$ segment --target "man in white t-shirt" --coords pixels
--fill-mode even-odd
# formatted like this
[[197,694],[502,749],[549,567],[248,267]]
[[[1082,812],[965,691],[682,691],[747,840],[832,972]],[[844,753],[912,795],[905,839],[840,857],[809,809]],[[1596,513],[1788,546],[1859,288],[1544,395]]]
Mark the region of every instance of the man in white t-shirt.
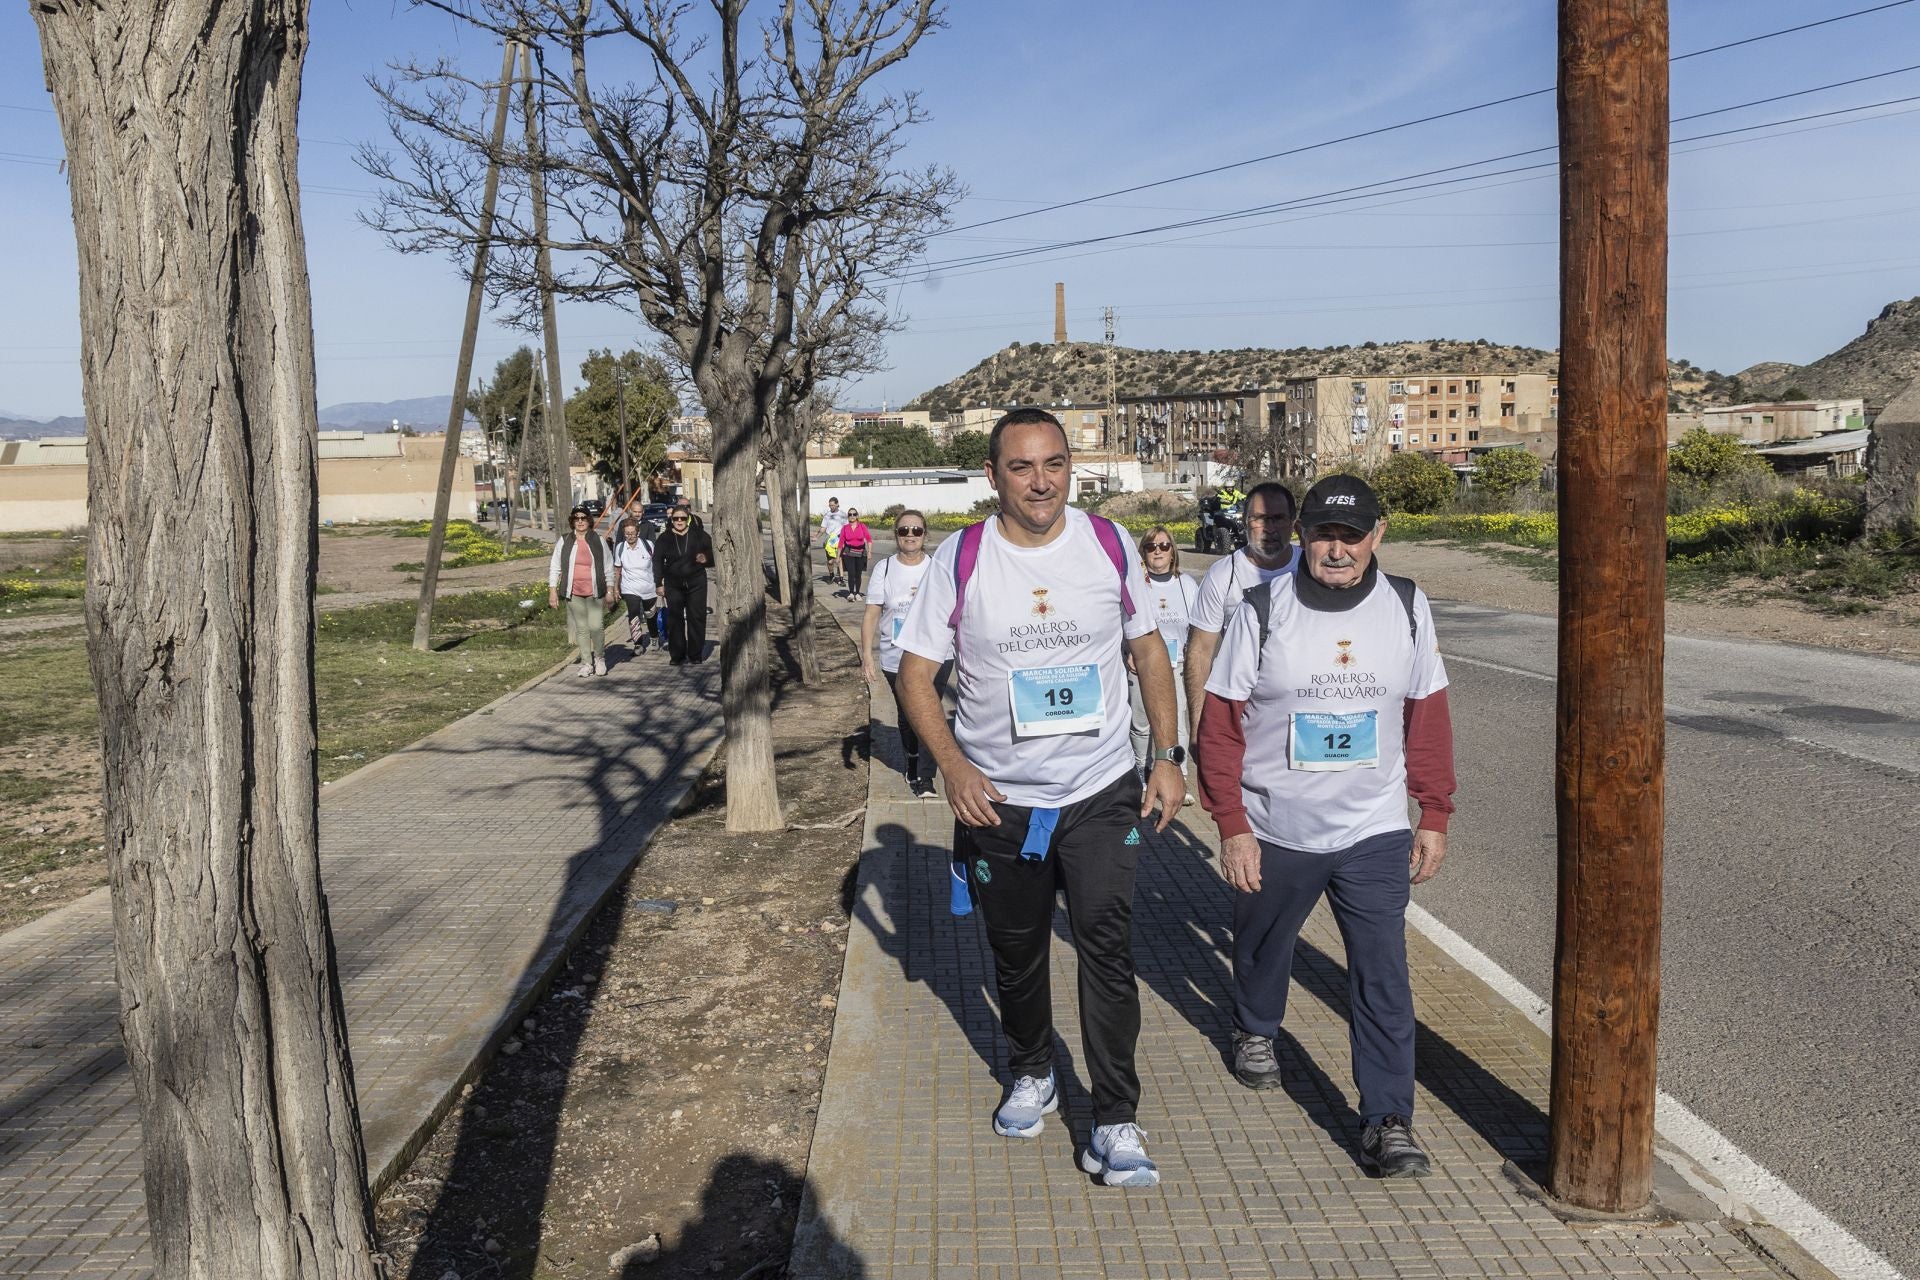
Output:
[[1185,689],[1190,732],[1196,731],[1207,682],[1224,627],[1248,588],[1292,572],[1298,564],[1299,548],[1292,543],[1295,526],[1295,501],[1291,492],[1277,480],[1257,483],[1247,496],[1244,507],[1249,544],[1208,567],[1190,614],[1182,677]]
[[[900,639],[899,702],[940,769],[956,819],[955,844],[991,944],[1013,1084],[993,1121],[1002,1136],[1036,1137],[1057,1105],[1048,958],[1056,891],[1064,888],[1078,958],[1082,1041],[1095,1127],[1080,1166],[1111,1186],[1148,1186],[1159,1180],[1135,1120],[1141,1085],[1133,1062],[1141,1015],[1131,947],[1133,885],[1141,842],[1137,823],[1158,806],[1163,831],[1184,797],[1172,666],[1150,610],[1139,596],[1143,570],[1132,542],[1112,522],[1067,506],[1072,464],[1065,432],[1053,415],[1031,408],[1004,415],[991,432],[986,473],[1000,500],[1001,513],[943,542],[921,584]],[[1143,790],[1132,751],[1125,656],[1132,657],[1158,751]],[[934,688],[935,672],[954,658],[957,719],[950,731]]]
[[[1234,890],[1235,1076],[1252,1089],[1277,1087],[1282,1080],[1272,1044],[1284,1016],[1295,941],[1314,904],[1325,893],[1345,943],[1349,975],[1353,1071],[1360,1098],[1362,1161],[1384,1177],[1426,1177],[1431,1164],[1413,1137],[1415,1019],[1404,947],[1409,884],[1430,880],[1444,860],[1454,778],[1447,683],[1427,600],[1411,582],[1382,573],[1373,557],[1387,526],[1371,488],[1354,476],[1326,476],[1311,489],[1301,507],[1302,568],[1252,591],[1227,625],[1206,691],[1207,706],[1194,741],[1202,802],[1220,826],[1222,872]],[[1418,831],[1408,829],[1408,795],[1421,810]]]

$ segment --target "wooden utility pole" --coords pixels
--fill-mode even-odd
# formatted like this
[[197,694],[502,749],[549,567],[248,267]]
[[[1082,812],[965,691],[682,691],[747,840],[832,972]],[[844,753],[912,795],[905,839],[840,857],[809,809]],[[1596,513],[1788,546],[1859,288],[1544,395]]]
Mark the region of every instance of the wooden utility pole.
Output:
[[506,42],[486,180],[455,382],[436,491],[434,512],[424,560],[412,647],[423,652],[430,648],[432,616],[449,512],[451,492],[457,467],[459,438],[466,410],[466,399],[484,294],[485,274],[499,183],[498,156],[503,145],[511,96],[511,83],[516,42]]
[[1637,1211],[1650,1200],[1656,1075],[1664,795],[1663,640],[1666,537],[1665,409],[1669,34],[1666,0],[1560,0],[1559,82],[1562,323],[1559,438],[1560,603],[1557,730],[1558,924],[1554,994],[1549,1190],[1568,1204],[1609,1212]]
[[569,467],[570,445],[565,419],[565,405],[560,363],[551,255],[547,237],[548,227],[546,193],[542,169],[544,154],[530,45],[522,45],[520,52],[524,96],[522,106],[529,163],[530,192],[536,248],[536,268],[542,315],[547,369],[548,427],[556,532],[573,504]]

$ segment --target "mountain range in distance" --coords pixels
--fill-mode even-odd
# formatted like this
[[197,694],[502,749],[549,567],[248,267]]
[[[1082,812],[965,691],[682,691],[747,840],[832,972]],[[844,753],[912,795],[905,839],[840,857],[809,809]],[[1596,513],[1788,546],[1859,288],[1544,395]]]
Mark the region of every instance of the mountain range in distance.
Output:
[[[442,395],[380,402],[345,402],[321,408],[318,416],[321,429],[387,431],[396,420],[424,433],[444,430],[451,405],[451,395]],[[40,417],[0,410],[0,440],[10,440],[81,435],[85,434],[85,419],[78,416]],[[472,425],[475,421],[470,413],[466,421]]]

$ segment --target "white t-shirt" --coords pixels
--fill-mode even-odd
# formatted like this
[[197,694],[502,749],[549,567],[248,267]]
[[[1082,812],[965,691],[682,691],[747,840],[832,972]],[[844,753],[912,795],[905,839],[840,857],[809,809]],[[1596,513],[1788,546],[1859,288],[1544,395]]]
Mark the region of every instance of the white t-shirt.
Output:
[[821,525],[821,536],[823,546],[827,545],[835,532],[844,527],[847,522],[846,516],[842,512],[835,510],[830,510],[822,516]]
[[1153,614],[1176,671],[1181,669],[1191,612],[1199,592],[1199,584],[1193,575],[1175,572],[1163,582],[1148,576],[1143,589],[1137,589],[1137,594],[1145,597],[1143,603]]
[[1384,574],[1376,574],[1372,590],[1354,608],[1336,613],[1309,608],[1299,598],[1294,577],[1274,581],[1268,642],[1261,657],[1258,620],[1253,608],[1237,608],[1229,620],[1206,686],[1209,693],[1247,703],[1242,725],[1246,746],[1241,785],[1249,823],[1261,840],[1304,852],[1334,852],[1376,835],[1408,829],[1404,731],[1404,701],[1427,697],[1448,685],[1426,595],[1415,589],[1416,636],[1410,635],[1406,611]]
[[[924,555],[918,564],[908,565],[895,556],[883,559],[874,568],[867,582],[864,597],[867,604],[881,607],[876,643],[881,667],[886,672],[897,673],[902,653],[898,641],[905,627],[907,616],[926,573],[933,561],[931,555]],[[969,595],[973,588],[970,582]]]
[[613,563],[620,570],[619,589],[621,594],[644,598],[657,596],[652,548],[644,539],[630,546],[623,536],[613,543]]
[[[1000,535],[997,517],[986,520],[959,627],[956,667],[957,715],[954,733],[965,756],[1017,806],[1059,808],[1093,796],[1134,767],[1123,642],[1155,631],[1154,615],[1143,603],[1143,569],[1131,539],[1120,536],[1135,612],[1122,620],[1121,578],[1083,510],[1066,508],[1066,527],[1050,544],[1031,548],[1013,545]],[[947,624],[955,601],[954,568],[962,538],[950,535],[935,551],[899,642],[901,648],[937,663],[956,657],[956,634]]]
[[1250,586],[1294,572],[1299,560],[1300,548],[1294,544],[1288,561],[1279,568],[1262,568],[1255,565],[1244,548],[1235,551],[1232,555],[1214,562],[1206,571],[1190,615],[1191,625],[1198,630],[1219,634]]

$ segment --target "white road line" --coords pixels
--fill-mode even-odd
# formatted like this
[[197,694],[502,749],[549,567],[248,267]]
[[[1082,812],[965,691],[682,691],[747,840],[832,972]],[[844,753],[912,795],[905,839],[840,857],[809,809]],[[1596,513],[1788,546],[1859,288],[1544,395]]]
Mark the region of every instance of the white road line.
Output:
[[[1889,1262],[1791,1188],[1663,1089],[1656,1094],[1656,1128],[1662,1137],[1713,1177],[1736,1199],[1730,1210],[1736,1218],[1767,1223],[1788,1233],[1796,1243],[1841,1280],[1904,1280]],[[1541,1030],[1551,1033],[1551,1006],[1472,944],[1417,904],[1408,904],[1407,920],[1442,951],[1501,995]]]
[[1555,676],[1474,658],[1443,652],[1442,656],[1445,663],[1461,663],[1555,684],[1557,677]]

